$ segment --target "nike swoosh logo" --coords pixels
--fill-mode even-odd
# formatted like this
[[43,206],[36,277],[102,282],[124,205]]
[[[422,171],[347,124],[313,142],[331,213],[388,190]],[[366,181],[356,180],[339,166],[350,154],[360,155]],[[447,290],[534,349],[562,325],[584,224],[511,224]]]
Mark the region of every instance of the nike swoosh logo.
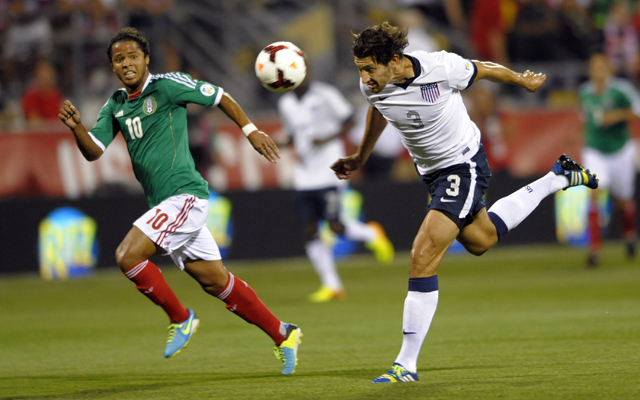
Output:
[[188,323],[186,327],[185,328],[181,328],[181,333],[185,335],[188,335],[190,332],[191,327],[193,319],[193,318],[190,317],[188,321]]
[[417,332],[408,332],[403,329],[403,333],[404,335],[417,334]]
[[441,197],[440,201],[445,203],[456,202],[456,200],[454,199],[446,199],[443,197]]
[[389,97],[379,97],[378,99],[379,101],[383,101],[387,99]]

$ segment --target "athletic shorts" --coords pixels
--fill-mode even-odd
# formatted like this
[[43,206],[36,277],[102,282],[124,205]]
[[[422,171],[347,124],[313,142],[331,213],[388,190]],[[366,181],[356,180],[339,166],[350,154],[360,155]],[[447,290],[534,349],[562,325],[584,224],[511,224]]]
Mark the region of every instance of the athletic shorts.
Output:
[[339,221],[340,217],[340,193],[337,187],[324,188],[326,189],[297,191],[295,197],[295,207],[298,220],[301,224],[305,224],[321,220],[326,220],[330,222]]
[[166,252],[180,268],[184,270],[184,259],[213,261],[221,259],[220,251],[211,233],[206,225],[209,204],[207,199],[201,199],[189,194],[183,194],[170,197],[147,212],[134,223],[143,233]]
[[491,174],[486,154],[482,145],[471,160],[466,163],[451,166],[427,175],[422,175],[422,180],[428,185],[431,198],[429,210],[437,210],[442,212],[454,222],[461,230],[466,226],[472,223],[476,214],[486,206],[483,197],[488,187]]
[[606,154],[592,148],[584,148],[582,154],[582,165],[596,175],[599,180],[599,188],[608,188],[613,196],[621,200],[629,200],[633,198],[635,187],[635,176],[636,172],[634,160],[635,158],[635,145],[633,140],[629,140],[622,149],[613,153]]

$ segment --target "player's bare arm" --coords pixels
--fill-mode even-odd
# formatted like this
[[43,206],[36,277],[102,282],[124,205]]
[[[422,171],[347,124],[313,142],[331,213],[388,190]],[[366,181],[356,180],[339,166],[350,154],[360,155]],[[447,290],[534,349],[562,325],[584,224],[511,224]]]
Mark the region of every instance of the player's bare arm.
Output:
[[[254,148],[269,161],[275,164],[280,157],[279,150],[277,146],[268,135],[256,128],[256,129],[248,133],[247,137]],[[225,92],[218,106],[225,114],[241,128],[252,125],[250,121],[240,106],[229,94]]]
[[369,157],[377,141],[387,124],[387,121],[378,110],[370,106],[367,115],[367,122],[363,139],[356,153],[350,156],[340,159],[334,163],[331,167],[335,172],[338,179],[348,179],[352,172],[362,167]]
[[625,109],[619,109],[606,111],[602,116],[601,125],[606,127],[622,122],[628,122],[637,117],[633,112],[631,108],[627,108]]
[[72,103],[67,99],[63,104],[59,114],[60,119],[73,133],[79,148],[84,157],[89,161],[97,160],[102,154],[102,149],[93,142],[82,122],[80,113]]
[[499,64],[491,62],[473,61],[477,68],[477,74],[474,82],[483,79],[498,83],[505,83],[516,84],[524,88],[530,92],[536,92],[546,80],[546,75],[541,73],[535,73],[528,70],[522,73],[515,72]]

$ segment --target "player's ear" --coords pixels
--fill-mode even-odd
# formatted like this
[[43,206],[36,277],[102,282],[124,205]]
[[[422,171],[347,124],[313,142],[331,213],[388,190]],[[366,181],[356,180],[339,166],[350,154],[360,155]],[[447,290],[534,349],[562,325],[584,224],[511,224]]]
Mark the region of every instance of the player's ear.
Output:
[[149,55],[146,55],[145,58],[146,65],[148,66],[150,62],[150,58]]

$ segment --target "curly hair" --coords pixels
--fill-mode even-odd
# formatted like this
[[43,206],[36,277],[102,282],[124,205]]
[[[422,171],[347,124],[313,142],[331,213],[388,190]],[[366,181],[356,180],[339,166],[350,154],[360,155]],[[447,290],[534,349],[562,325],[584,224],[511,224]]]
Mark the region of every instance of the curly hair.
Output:
[[115,43],[123,41],[133,41],[137,42],[140,48],[143,52],[145,56],[149,56],[151,48],[150,43],[136,28],[128,27],[122,29],[112,37],[107,49],[107,53],[110,63],[112,58],[112,48]]
[[386,65],[390,62],[393,56],[397,54],[402,58],[404,49],[408,46],[407,31],[392,25],[386,21],[378,25],[374,25],[365,29],[359,34],[353,34],[352,51],[353,55],[358,58],[365,58],[371,56],[377,62]]

